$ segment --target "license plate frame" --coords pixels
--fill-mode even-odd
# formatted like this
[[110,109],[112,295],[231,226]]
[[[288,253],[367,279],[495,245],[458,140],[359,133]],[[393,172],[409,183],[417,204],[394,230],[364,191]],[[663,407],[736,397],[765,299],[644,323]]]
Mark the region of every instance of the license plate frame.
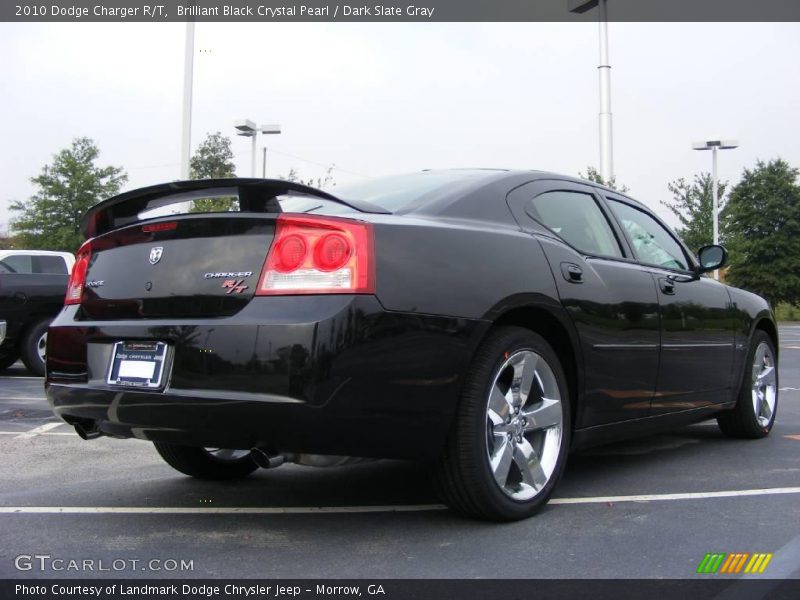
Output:
[[169,346],[164,342],[118,341],[113,345],[106,383],[113,386],[150,389],[162,388]]

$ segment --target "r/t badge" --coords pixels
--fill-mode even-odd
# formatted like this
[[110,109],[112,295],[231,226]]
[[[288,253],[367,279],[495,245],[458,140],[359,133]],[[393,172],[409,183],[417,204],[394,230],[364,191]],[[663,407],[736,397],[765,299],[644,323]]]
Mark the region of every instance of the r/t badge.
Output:
[[229,279],[224,281],[221,286],[222,288],[227,290],[225,293],[229,295],[235,293],[240,294],[244,292],[248,287],[248,286],[244,284],[244,280]]

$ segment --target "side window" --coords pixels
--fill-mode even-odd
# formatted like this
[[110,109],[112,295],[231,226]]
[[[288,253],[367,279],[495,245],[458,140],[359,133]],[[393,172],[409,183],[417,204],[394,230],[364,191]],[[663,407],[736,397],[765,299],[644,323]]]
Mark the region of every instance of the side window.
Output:
[[34,272],[36,273],[49,274],[67,274],[66,264],[62,256],[41,255],[43,256],[33,256]]
[[572,246],[588,255],[597,256],[622,257],[622,253],[618,242],[608,221],[592,196],[585,193],[569,191],[553,191],[544,193],[533,199],[526,212],[531,216],[546,226]]
[[31,255],[11,255],[3,259],[3,263],[13,272],[18,273],[25,273],[29,274],[33,272],[32,267]]
[[609,204],[631,240],[635,254],[641,262],[662,267],[673,269],[687,270],[687,259],[680,245],[670,233],[659,223],[646,213],[621,202],[609,199]]

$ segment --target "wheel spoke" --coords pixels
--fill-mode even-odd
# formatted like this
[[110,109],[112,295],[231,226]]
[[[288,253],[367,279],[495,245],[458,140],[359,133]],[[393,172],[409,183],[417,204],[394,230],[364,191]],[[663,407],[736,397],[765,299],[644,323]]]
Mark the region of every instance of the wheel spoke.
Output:
[[767,366],[759,373],[756,379],[756,385],[762,386],[774,383],[775,377],[774,370],[774,366]]
[[762,344],[758,346],[754,355],[751,375],[753,384],[755,386],[764,367],[764,359],[766,352],[766,346]]
[[506,437],[500,442],[498,443],[493,454],[490,458],[490,465],[496,481],[499,485],[505,487],[513,458],[513,445]]
[[763,365],[765,356],[767,352],[767,346],[763,343],[758,346],[754,358],[754,364],[759,366]]
[[519,360],[513,364],[514,373],[511,387],[512,397],[511,401],[514,408],[521,408],[528,400],[536,375],[536,369],[538,361],[538,356],[530,352],[520,354]]
[[492,429],[493,434],[497,436],[502,435],[504,436],[511,432],[515,432],[515,424],[512,422],[502,422],[493,426]]
[[765,419],[767,423],[771,420],[772,416],[772,410],[769,404],[766,394],[760,398],[758,414],[757,417]]
[[563,418],[560,400],[543,398],[541,405],[531,410],[523,411],[522,415],[528,420],[524,428],[526,431],[535,431],[561,425]]
[[505,423],[512,410],[512,409],[506,397],[495,383],[491,392],[487,414],[493,425],[496,426]]
[[523,482],[538,491],[547,483],[547,477],[542,468],[538,454],[530,443],[524,437],[523,440],[514,446],[514,461],[520,471]]

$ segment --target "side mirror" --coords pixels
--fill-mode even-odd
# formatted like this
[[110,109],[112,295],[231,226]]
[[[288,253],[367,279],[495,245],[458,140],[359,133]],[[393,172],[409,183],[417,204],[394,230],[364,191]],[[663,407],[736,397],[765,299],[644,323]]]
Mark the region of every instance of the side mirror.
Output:
[[724,266],[727,260],[727,252],[723,246],[717,245],[708,245],[700,248],[698,252],[698,258],[700,263],[699,272],[700,274],[716,270]]

